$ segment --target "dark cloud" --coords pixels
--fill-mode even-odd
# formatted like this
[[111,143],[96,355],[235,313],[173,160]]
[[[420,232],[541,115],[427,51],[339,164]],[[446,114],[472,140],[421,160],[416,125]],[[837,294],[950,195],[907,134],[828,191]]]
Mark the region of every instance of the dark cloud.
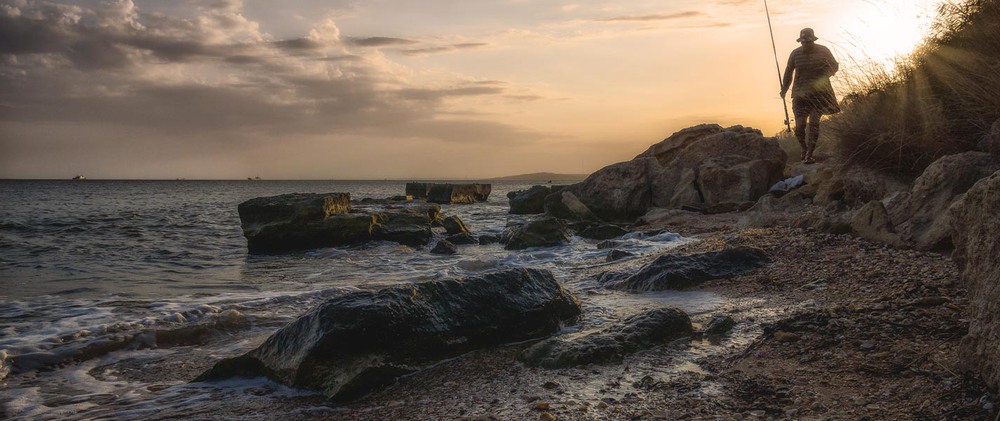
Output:
[[[100,4],[104,9],[84,9],[29,2],[16,13],[0,7],[0,150],[22,152],[0,154],[0,167],[33,160],[71,163],[73,156],[57,156],[69,139],[96,149],[88,156],[118,159],[119,144],[141,138],[143,143],[161,142],[176,154],[196,156],[206,142],[235,155],[254,142],[336,134],[338,138],[377,136],[384,138],[407,137],[455,142],[529,142],[544,136],[508,125],[478,120],[474,117],[451,118],[445,108],[447,98],[504,95],[504,81],[463,82],[441,89],[413,86],[397,76],[398,69],[365,47],[399,47],[417,43],[403,38],[374,37],[343,40],[332,21],[321,22],[300,37],[274,41],[240,15],[240,1],[217,1],[190,9],[197,15],[187,18],[143,14],[132,9],[129,2]],[[479,42],[444,46],[451,51],[485,46]]]
[[656,21],[673,20],[687,18],[706,16],[703,12],[693,11],[687,11],[672,14],[656,14],[633,16],[621,16],[608,18],[596,19],[594,20],[598,22],[643,22]]
[[366,38],[351,38],[350,42],[354,45],[362,47],[378,47],[397,46],[418,44],[420,42],[417,41],[399,38],[387,37],[370,37]]
[[503,88],[486,86],[471,86],[465,87],[442,89],[403,89],[395,92],[400,98],[409,100],[426,101],[433,101],[440,100],[447,97],[462,96],[495,95],[504,93]]
[[456,52],[456,51],[470,49],[475,49],[490,45],[486,43],[460,43],[458,44],[454,44],[442,46],[435,46],[422,48],[406,49],[400,50],[404,55],[411,56],[416,56],[440,54]]

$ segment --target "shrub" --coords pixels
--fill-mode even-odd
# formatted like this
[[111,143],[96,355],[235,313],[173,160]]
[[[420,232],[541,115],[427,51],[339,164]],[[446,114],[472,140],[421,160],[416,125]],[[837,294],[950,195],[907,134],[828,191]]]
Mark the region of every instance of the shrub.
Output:
[[863,165],[874,169],[909,175],[919,174],[933,161],[945,155],[971,150],[985,136],[993,122],[1000,118],[1000,0],[969,0],[964,3],[943,5],[932,32],[924,44],[911,56],[899,62],[893,75],[878,69],[870,69],[856,76],[851,93],[844,97],[843,112],[832,117],[829,122],[830,131],[839,139],[839,153],[846,163]]

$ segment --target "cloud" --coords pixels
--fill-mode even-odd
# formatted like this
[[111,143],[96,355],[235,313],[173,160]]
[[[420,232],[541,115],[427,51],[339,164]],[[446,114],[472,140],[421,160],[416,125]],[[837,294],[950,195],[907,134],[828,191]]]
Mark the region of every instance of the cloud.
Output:
[[[408,70],[388,60],[373,47],[400,47],[419,43],[409,39],[385,37],[345,38],[333,20],[320,20],[302,36],[276,39],[261,30],[259,24],[243,16],[241,0],[218,0],[188,10],[189,16],[144,13],[129,0],[101,3],[93,8],[47,3],[0,0],[0,80],[0,150],[33,140],[23,136],[43,129],[85,125],[138,131],[150,138],[167,139],[181,147],[195,148],[191,139],[208,137],[234,147],[256,139],[335,133],[342,137],[349,134],[418,137],[457,142],[509,139],[532,140],[543,135],[502,124],[468,119],[439,119],[451,111],[444,108],[446,98],[504,95],[502,82],[466,83],[438,88],[417,85],[407,80]],[[100,140],[102,132],[66,133],[62,135]],[[462,43],[444,46],[452,50],[476,48],[486,44]],[[491,130],[490,135],[470,135],[479,130]]]
[[608,18],[596,19],[594,21],[601,22],[644,22],[657,21],[672,20],[696,17],[701,17],[706,16],[703,12],[693,11],[686,11],[670,14],[656,14],[633,16],[621,16]]
[[401,53],[408,56],[421,56],[430,55],[451,53],[463,50],[476,49],[490,45],[487,43],[474,42],[476,43],[461,43],[439,46],[433,46],[420,48],[406,49],[401,50]]
[[417,41],[399,38],[387,37],[370,37],[366,38],[351,38],[351,43],[354,45],[364,47],[380,47],[393,46],[417,44],[420,42]]

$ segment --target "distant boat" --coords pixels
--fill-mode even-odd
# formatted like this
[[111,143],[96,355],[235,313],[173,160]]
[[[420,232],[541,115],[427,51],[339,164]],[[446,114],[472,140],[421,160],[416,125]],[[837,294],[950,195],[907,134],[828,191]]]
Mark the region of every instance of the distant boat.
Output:
[[86,180],[86,177],[83,175],[77,175],[73,177],[72,180],[83,181],[81,180]]
[[261,180],[261,177],[259,176],[255,176],[257,177],[248,177],[247,180],[252,181],[257,181]]

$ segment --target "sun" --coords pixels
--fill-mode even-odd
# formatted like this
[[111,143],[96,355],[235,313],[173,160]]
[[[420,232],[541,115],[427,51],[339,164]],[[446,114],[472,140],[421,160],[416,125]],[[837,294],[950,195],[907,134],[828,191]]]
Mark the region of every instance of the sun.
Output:
[[853,15],[857,18],[844,24],[844,31],[850,39],[852,54],[860,59],[883,65],[888,68],[893,68],[899,59],[907,56],[924,41],[932,24],[937,8],[944,0],[873,0],[862,3]]

